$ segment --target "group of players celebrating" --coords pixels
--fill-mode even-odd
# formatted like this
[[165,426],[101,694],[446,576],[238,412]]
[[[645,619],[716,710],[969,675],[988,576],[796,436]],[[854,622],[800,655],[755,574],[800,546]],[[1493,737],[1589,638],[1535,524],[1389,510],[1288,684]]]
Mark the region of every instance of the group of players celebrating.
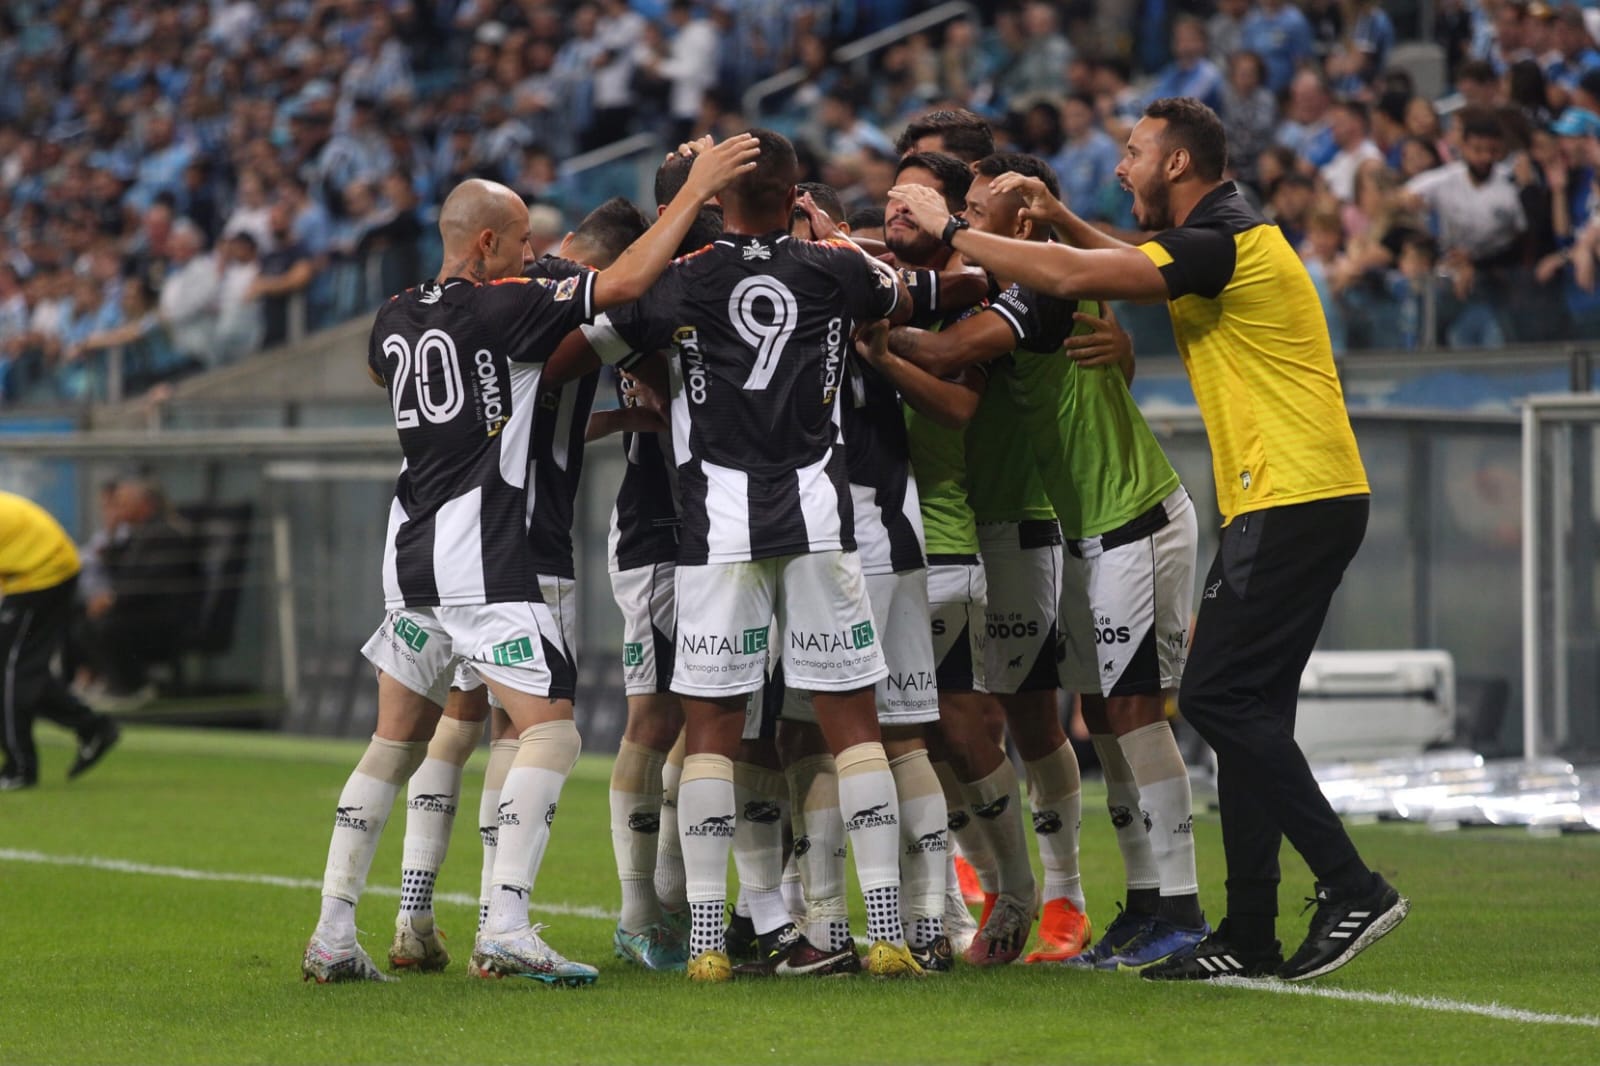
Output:
[[[620,432],[628,461],[613,513],[609,568],[623,623],[628,722],[611,780],[611,826],[622,899],[614,950],[639,966],[717,982],[739,975],[916,975],[1017,961],[1143,972],[1149,978],[1226,976],[1184,961],[1211,933],[1198,901],[1188,776],[1162,702],[1185,668],[1198,541],[1194,506],[1131,397],[1132,345],[1106,304],[1053,295],[967,264],[951,245],[962,230],[1048,243],[1067,218],[1049,165],[1032,156],[994,153],[991,131],[970,112],[939,112],[911,126],[881,225],[851,229],[832,189],[802,184],[793,146],[770,130],[684,146],[657,173],[657,220],[619,199],[593,211],[553,255],[532,262],[525,207],[510,189],[476,180],[455,188],[440,210],[445,262],[436,279],[396,296],[377,315],[368,354],[372,377],[388,390],[405,459],[391,511],[383,574],[387,616],[364,650],[379,672],[379,725],[338,803],[318,925],[302,961],[308,980],[387,980],[356,941],[354,910],[393,801],[408,787],[401,902],[390,966],[437,971],[449,961],[431,910],[468,759],[488,722],[493,739],[478,822],[484,848],[480,919],[468,972],[585,985],[598,970],[560,955],[529,921],[529,899],[580,739],[575,725],[572,513],[585,441]],[[1059,692],[1077,693],[1102,768],[1128,889],[1115,918],[1095,938],[1078,871],[1080,768],[1061,726]],[[844,896],[847,852],[865,898],[867,949],[859,955]],[[1036,885],[1007,734],[1021,758],[1044,879]],[[957,883],[955,849],[975,868],[985,906],[975,924]],[[602,362],[618,368],[620,408],[590,414]],[[741,885],[731,923],[726,916],[729,852]]]

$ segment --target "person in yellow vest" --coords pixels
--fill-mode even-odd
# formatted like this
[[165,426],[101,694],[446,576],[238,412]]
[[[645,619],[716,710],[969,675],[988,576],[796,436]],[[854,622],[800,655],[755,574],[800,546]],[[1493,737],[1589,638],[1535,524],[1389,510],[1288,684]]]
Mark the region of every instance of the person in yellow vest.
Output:
[[79,747],[67,777],[74,778],[95,765],[118,740],[119,729],[110,718],[95,713],[74,697],[52,664],[64,641],[72,616],[80,562],[73,540],[48,512],[24,497],[0,491],[0,748],[4,753],[4,764],[0,771],[0,791],[13,791],[37,784],[38,761],[32,735],[33,719],[41,716],[75,732]]
[[[1300,981],[1335,970],[1400,924],[1410,905],[1382,876],[1368,869],[1314,778],[1293,735],[1300,675],[1320,632],[1334,593],[1365,535],[1370,491],[1333,362],[1327,326],[1314,286],[1288,241],[1223,178],[1228,156],[1225,132],[1215,112],[1194,98],[1165,98],[1151,104],[1130,134],[1118,173],[1147,241],[1133,246],[1102,233],[1035,188],[1026,192],[1029,216],[1052,225],[1066,243],[1047,245],[976,231],[919,186],[896,187],[889,194],[909,207],[918,225],[990,271],[1057,298],[1165,301],[1211,444],[1217,496],[1224,523],[1219,551],[1206,577],[1179,697],[1180,711],[1216,752],[1227,883],[1227,917],[1194,950],[1141,971],[1145,979],[1176,980],[1271,976]],[[1316,909],[1304,944],[1285,962],[1274,933],[1280,875],[1277,852],[1286,836],[1316,876]],[[994,193],[1025,190],[1021,175],[1000,175],[992,183]]]

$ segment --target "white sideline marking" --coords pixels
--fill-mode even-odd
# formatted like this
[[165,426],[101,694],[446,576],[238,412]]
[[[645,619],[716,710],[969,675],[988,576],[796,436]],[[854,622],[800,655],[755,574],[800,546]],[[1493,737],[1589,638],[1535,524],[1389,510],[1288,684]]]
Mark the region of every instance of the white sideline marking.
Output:
[[[179,867],[154,865],[95,856],[53,855],[36,851],[0,848],[0,860],[44,865],[84,867],[114,872],[198,881],[264,885],[295,889],[321,890],[322,883],[317,880],[272,875],[210,871]],[[538,913],[602,920],[616,920],[616,913],[599,907],[532,901],[529,908]],[[435,901],[477,908],[478,898],[463,893],[445,892],[435,894]],[[386,885],[368,885],[365,894],[400,897],[399,889]]]
[[[1313,997],[1386,1006],[1399,1006],[1441,1013],[1475,1015],[1503,1021],[1545,1025],[1560,1025],[1600,1028],[1600,1017],[1543,1013],[1516,1008],[1397,993],[1380,993],[1298,984],[1224,977],[1215,979],[1215,985],[1236,989]],[[0,848],[0,860],[41,865],[82,867],[122,873],[196,881],[263,885],[303,890],[320,890],[321,881],[264,874],[238,873],[156,865],[94,856],[55,855],[31,850]],[[612,911],[593,906],[533,902],[530,909],[546,914],[612,921],[618,916]],[[478,899],[463,893],[437,893],[436,901],[476,908]],[[399,890],[386,885],[373,885],[366,888],[366,894],[399,897]]]
[[1436,997],[1409,995],[1395,992],[1381,993],[1290,983],[1273,980],[1266,981],[1227,977],[1217,979],[1214,983],[1223,987],[1389,1006],[1402,1006],[1442,1013],[1476,1015],[1498,1020],[1547,1025],[1563,1025],[1600,1028],[1600,1017],[1543,1013],[1495,1004],[1479,1004]]

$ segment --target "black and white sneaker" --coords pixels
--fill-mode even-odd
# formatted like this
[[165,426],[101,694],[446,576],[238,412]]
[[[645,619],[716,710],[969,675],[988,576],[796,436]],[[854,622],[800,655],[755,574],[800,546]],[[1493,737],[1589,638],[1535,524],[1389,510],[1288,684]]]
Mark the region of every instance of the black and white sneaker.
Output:
[[1307,904],[1316,906],[1307,937],[1300,947],[1276,974],[1286,981],[1309,980],[1336,970],[1396,927],[1407,915],[1410,903],[1380,875],[1373,872],[1370,890],[1360,895],[1339,892],[1327,886],[1317,885],[1316,894]]
[[1182,980],[1211,980],[1228,977],[1239,978],[1273,977],[1283,962],[1279,941],[1272,941],[1269,948],[1246,948],[1232,942],[1228,919],[1224,918],[1214,931],[1189,950],[1169,957],[1144,968],[1140,973],[1145,980],[1177,981]]
[[922,947],[909,947],[910,953],[925,973],[949,973],[953,967],[953,944],[947,935],[941,934]]
[[76,778],[97,764],[104,756],[120,739],[120,729],[115,722],[107,718],[102,718],[98,727],[86,737],[80,739],[74,761],[68,771],[68,779]]
[[778,929],[758,937],[758,959],[735,966],[732,973],[737,977],[777,977],[842,975],[859,970],[859,960],[852,946],[832,953],[816,947],[801,934],[794,923],[788,923]]
[[732,964],[736,966],[746,963],[757,962],[762,958],[761,945],[751,918],[735,913],[730,915],[729,922],[724,933],[724,950]]

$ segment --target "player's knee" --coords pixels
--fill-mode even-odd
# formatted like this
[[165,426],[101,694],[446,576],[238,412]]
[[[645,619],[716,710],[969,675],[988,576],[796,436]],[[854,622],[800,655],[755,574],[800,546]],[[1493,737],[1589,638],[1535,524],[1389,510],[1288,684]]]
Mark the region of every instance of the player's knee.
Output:
[[374,735],[356,768],[358,772],[393,785],[401,785],[406,782],[426,758],[428,747],[427,740],[395,740]]
[[466,720],[445,716],[439,720],[427,750],[429,757],[457,766],[464,766],[479,743],[484,731],[485,723],[482,719]]
[[513,762],[514,767],[549,769],[564,776],[571,772],[581,751],[581,737],[575,724],[569,717],[543,722],[526,729],[520,734],[517,754]]

